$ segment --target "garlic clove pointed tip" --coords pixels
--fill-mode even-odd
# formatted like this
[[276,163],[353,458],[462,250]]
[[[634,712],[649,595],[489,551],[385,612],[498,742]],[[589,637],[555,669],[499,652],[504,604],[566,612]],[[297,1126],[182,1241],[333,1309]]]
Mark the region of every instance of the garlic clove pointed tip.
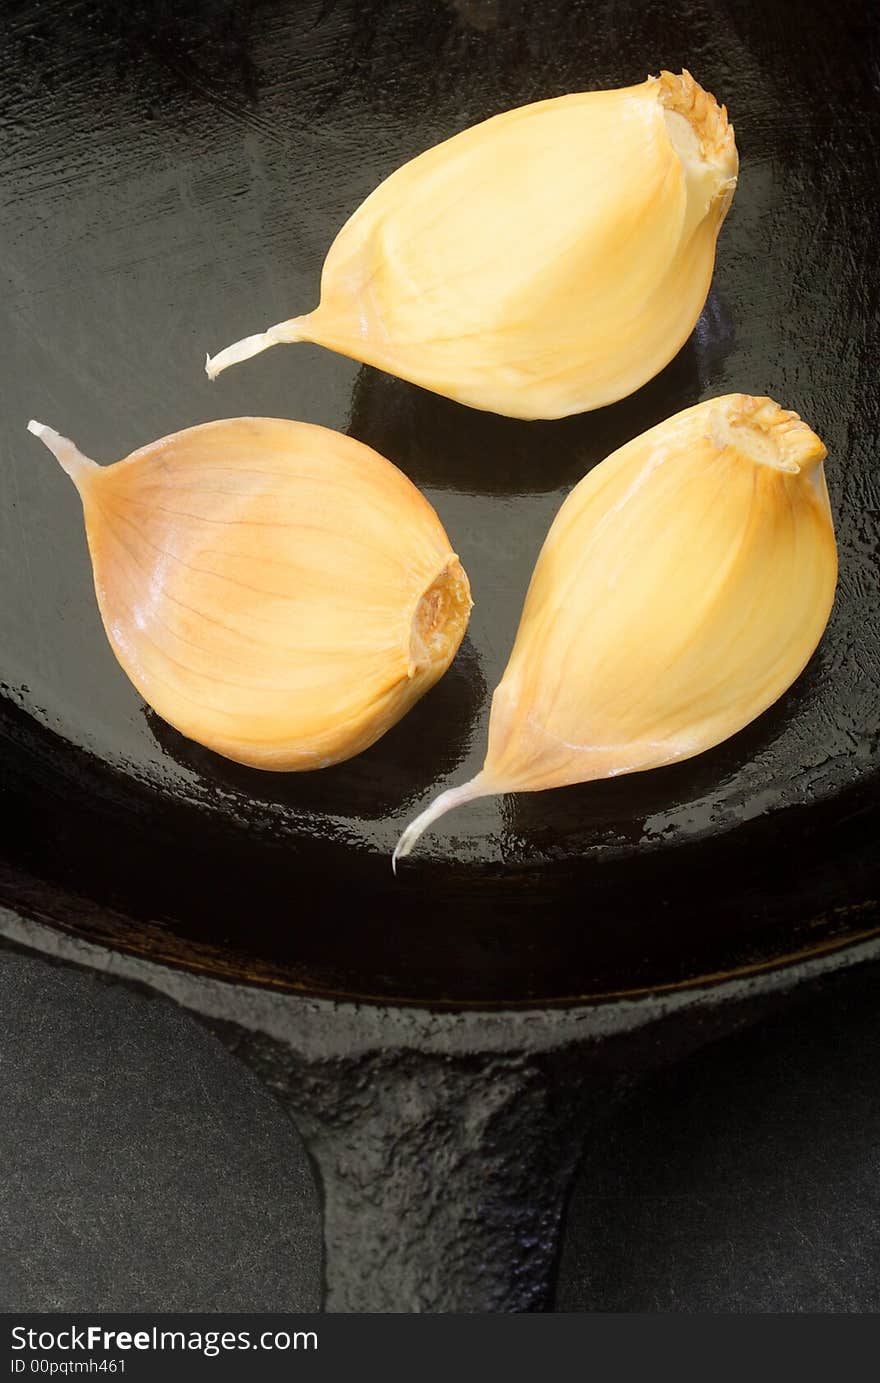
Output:
[[276,324],[263,332],[249,336],[231,344],[213,356],[207,355],[205,369],[209,379],[213,380],[228,367],[248,360],[277,344],[292,343],[305,339],[299,328],[306,318],[296,318]]
[[438,796],[404,829],[392,854],[392,869],[396,877],[398,860],[408,856],[424,832],[437,820],[448,812],[482,796],[491,795],[496,789],[488,783],[482,771],[474,778],[462,785],[445,791]]
[[273,343],[267,339],[267,333],[258,333],[236,342],[222,350],[214,356],[207,355],[205,368],[208,376],[212,381],[229,366],[250,359],[265,350]]
[[95,462],[81,453],[74,443],[50,427],[32,418],[27,425],[27,430],[39,439],[55,457],[61,466],[79,488],[88,471],[99,469]]

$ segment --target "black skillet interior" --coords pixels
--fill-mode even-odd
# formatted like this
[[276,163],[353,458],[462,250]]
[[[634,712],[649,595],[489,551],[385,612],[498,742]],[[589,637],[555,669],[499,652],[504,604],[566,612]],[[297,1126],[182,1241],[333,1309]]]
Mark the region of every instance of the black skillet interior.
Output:
[[[670,984],[836,944],[877,925],[878,704],[876,185],[878,32],[861,3],[795,4],[562,0],[448,0],[138,3],[45,0],[4,6],[2,438],[2,644],[6,897],[80,932],[183,963],[313,991],[428,1002],[534,1003]],[[209,383],[201,370],[205,351],[315,304],[322,258],[338,227],[376,183],[405,159],[464,126],[518,103],[686,66],[730,107],[743,165],[708,304],[692,338],[664,373],[632,398],[591,416],[529,424],[474,412],[312,346],[278,349]],[[449,675],[402,723],[360,759],[315,775],[265,776],[227,763],[181,738],[146,709],[112,658],[98,619],[75,491],[24,427],[36,415],[109,462],[151,439],[202,420],[248,413],[295,417],[347,430],[395,460],[432,498],[470,575],[477,602],[467,640]],[[840,592],[827,636],[808,670],[782,702],[736,738],[692,762],[607,783],[475,805],[445,819],[394,882],[388,858],[400,827],[438,789],[471,775],[481,762],[489,695],[504,665],[531,567],[550,518],[570,486],[615,446],[686,405],[731,390],[765,393],[800,411],[824,438],[841,554]]]

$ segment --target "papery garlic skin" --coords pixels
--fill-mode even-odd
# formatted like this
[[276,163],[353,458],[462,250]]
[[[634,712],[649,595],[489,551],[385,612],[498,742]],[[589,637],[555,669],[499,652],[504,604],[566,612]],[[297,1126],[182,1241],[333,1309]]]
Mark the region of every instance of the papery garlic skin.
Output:
[[465,131],[405,164],[377,188],[341,230],[325,259],[319,308],[229,347],[207,362],[209,377],[279,342],[314,341],[476,408],[527,419],[560,417],[600,407],[629,395],[665,367],[691,333],[709,292],[718,233],[735,190],[739,158],[725,110],[689,76],[665,72],[634,87],[565,96],[512,110]]
[[81,496],[100,612],[115,655],[144,700],[180,732],[234,761],[265,769],[289,771],[326,767],[352,756],[376,741],[446,671],[466,630],[471,604],[468,581],[435,512],[420,491],[390,462],[356,440],[325,428],[280,419],[240,418],[192,427],[140,449],[116,464],[101,468],[43,423],[29,423],[71,476]]
[[430,821],[455,806],[487,794],[539,790],[648,769],[694,756],[739,731],[774,702],[801,673],[822,636],[832,608],[837,575],[836,545],[823,465],[826,447],[804,422],[769,399],[731,394],[688,408],[621,448],[592,470],[567,497],[551,527],[533,572],[511,658],[493,698],[486,763],[477,778],[438,799],[403,835],[395,857],[405,856]]

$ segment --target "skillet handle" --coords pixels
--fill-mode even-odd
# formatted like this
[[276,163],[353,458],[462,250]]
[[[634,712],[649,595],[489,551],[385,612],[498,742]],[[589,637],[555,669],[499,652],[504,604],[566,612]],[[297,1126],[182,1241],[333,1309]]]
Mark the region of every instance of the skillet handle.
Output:
[[582,1080],[539,1058],[485,1054],[451,1058],[408,1050],[299,1066],[294,1082],[285,1082],[288,1109],[303,1134],[319,1174],[324,1199],[325,1311],[336,1313],[494,1313],[550,1310],[563,1211],[580,1151],[585,1120],[595,1109],[594,1099],[585,1100]]

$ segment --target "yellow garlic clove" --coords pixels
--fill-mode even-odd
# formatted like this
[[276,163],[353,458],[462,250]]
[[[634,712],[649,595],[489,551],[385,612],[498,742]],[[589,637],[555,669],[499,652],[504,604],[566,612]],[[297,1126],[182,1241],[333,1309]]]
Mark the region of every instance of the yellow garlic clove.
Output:
[[32,421],[28,428],[47,445],[73,480],[81,496],[100,612],[113,652],[141,695],[164,719],[191,738],[237,762],[277,771],[321,768],[351,757],[379,739],[446,670],[463,638],[471,606],[468,580],[430,503],[395,466],[365,445],[326,428],[270,418],[241,418],[194,426],[140,449],[115,465],[99,467],[51,429]]
[[569,95],[513,110],[466,130],[403,166],[378,187],[340,231],[325,260],[319,308],[230,346],[206,362],[209,377],[279,342],[313,341],[472,406],[521,418],[555,418],[596,408],[623,398],[648,381],[671,360],[691,333],[706,299],[713,270],[716,238],[735,189],[739,158],[725,110],[690,77],[666,72],[629,88]]
[[836,546],[823,466],[826,448],[805,423],[767,398],[731,394],[688,408],[619,449],[589,473],[570,494],[555,517],[535,567],[509,664],[493,697],[486,764],[474,780],[443,794],[404,832],[394,858],[407,855],[423,830],[446,810],[483,795],[551,788],[639,771],[689,758],[733,735],[771,705],[800,674],[820,640],[832,609],[837,573]]

